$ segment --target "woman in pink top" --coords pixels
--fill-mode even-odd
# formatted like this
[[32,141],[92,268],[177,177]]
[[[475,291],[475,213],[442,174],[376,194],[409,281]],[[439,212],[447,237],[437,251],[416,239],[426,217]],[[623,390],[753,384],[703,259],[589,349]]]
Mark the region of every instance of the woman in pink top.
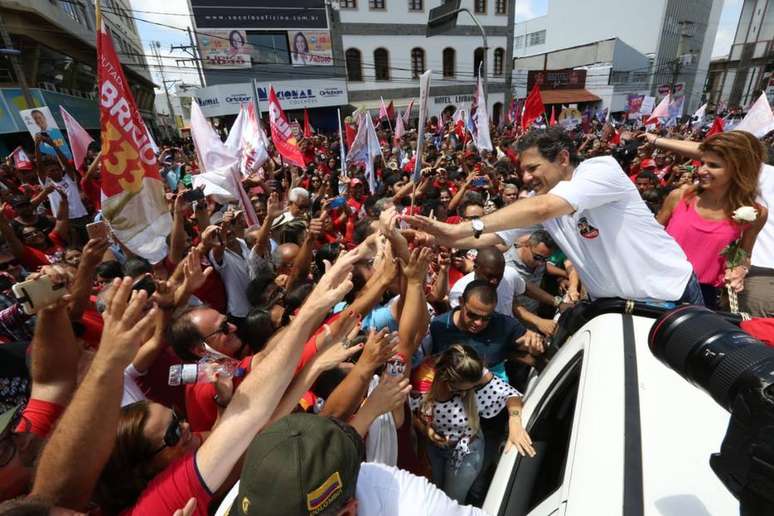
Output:
[[[715,310],[721,286],[727,283],[738,292],[742,290],[744,278],[749,268],[749,258],[757,235],[764,225],[768,214],[766,208],[756,203],[758,179],[762,163],[766,158],[766,151],[760,141],[751,134],[740,131],[732,131],[711,136],[699,147],[702,154],[698,183],[685,186],[670,192],[656,218],[676,240],[688,257],[700,282],[706,305]],[[733,269],[727,268],[725,258],[719,254],[727,245],[739,239],[748,256],[746,263]],[[753,206],[757,211],[757,218],[750,223],[740,224],[733,219],[734,211],[743,206]]]

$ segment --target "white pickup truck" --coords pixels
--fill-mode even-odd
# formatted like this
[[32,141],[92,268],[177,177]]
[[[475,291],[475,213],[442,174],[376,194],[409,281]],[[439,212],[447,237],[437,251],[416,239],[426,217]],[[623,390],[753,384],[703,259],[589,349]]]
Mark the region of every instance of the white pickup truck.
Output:
[[538,454],[533,458],[524,458],[511,451],[502,455],[485,501],[484,510],[493,516],[606,516],[611,515],[728,516],[740,513],[738,503],[709,467],[709,456],[719,450],[729,421],[729,414],[706,394],[690,384],[655,358],[648,347],[648,334],[659,312],[656,308],[635,309],[632,303],[604,300],[601,306],[590,305],[584,316],[564,325],[564,331],[572,335],[559,338],[559,349],[543,371],[527,388],[523,418]]

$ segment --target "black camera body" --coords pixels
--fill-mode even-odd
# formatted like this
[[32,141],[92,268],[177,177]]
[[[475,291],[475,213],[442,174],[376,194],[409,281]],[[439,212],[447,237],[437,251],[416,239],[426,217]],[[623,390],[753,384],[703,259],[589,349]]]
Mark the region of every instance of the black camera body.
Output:
[[657,358],[687,380],[711,395],[715,401],[731,413],[730,422],[719,453],[713,454],[709,462],[714,472],[740,503],[740,513],[745,516],[774,515],[774,351],[713,311],[697,306],[684,306],[660,316],[652,328],[649,337],[650,349]]

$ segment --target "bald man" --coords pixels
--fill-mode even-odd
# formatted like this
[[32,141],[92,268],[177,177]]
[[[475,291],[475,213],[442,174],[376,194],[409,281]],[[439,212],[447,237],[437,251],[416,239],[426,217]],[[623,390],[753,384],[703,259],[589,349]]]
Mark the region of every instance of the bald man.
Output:
[[528,310],[517,302],[518,296],[524,295],[526,291],[526,283],[516,269],[506,265],[504,254],[495,247],[487,247],[479,250],[474,265],[474,270],[457,281],[449,293],[449,301],[452,308],[459,306],[463,291],[469,283],[475,280],[484,280],[497,289],[497,303],[495,311],[504,315],[517,317],[522,322],[548,336],[552,335],[556,328],[555,322],[549,319],[543,319]]

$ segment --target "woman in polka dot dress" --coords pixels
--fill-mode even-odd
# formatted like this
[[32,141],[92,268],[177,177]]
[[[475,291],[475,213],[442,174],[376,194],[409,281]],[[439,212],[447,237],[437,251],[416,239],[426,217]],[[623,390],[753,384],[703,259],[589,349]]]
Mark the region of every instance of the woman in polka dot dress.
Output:
[[531,440],[521,422],[522,398],[518,391],[492,374],[485,367],[473,348],[461,345],[454,345],[441,354],[429,358],[414,372],[414,387],[410,402],[417,427],[429,440],[428,452],[432,468],[433,482],[449,496],[463,504],[471,485],[479,474],[484,456],[484,441],[479,422],[479,417],[492,418],[506,408],[509,412],[509,429],[506,451],[514,447],[524,455],[535,456]]

